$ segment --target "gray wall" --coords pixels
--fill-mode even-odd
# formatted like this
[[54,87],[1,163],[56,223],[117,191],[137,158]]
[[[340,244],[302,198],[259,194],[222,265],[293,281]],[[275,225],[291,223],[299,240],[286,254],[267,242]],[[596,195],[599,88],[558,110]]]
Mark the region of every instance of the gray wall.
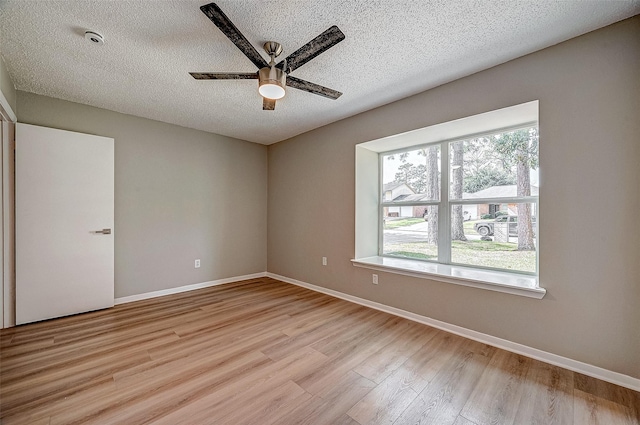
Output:
[[[269,146],[268,243],[268,271],[375,301],[628,375],[640,378],[640,118],[640,16],[614,25],[394,103]],[[371,285],[371,271],[353,267],[349,261],[354,255],[354,147],[357,143],[538,99],[540,103],[540,282],[548,291],[543,301],[394,274],[380,273],[380,285]],[[321,256],[328,256],[328,267],[321,266]]]
[[[266,241],[267,147],[257,144],[74,103],[18,91],[17,114],[20,122],[115,138],[115,297],[121,297],[225,278],[266,271]],[[195,269],[193,261],[201,258],[201,269]]]

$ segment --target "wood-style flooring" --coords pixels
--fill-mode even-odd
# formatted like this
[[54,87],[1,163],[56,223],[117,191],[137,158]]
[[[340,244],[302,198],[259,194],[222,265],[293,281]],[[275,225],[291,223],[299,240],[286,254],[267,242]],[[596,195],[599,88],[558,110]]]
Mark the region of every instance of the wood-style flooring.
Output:
[[0,366],[0,422],[5,425],[20,424],[148,424],[322,424],[339,425],[394,424],[480,425],[489,424],[640,424],[640,393],[391,315],[268,278],[262,278],[116,306],[109,309],[2,330]]

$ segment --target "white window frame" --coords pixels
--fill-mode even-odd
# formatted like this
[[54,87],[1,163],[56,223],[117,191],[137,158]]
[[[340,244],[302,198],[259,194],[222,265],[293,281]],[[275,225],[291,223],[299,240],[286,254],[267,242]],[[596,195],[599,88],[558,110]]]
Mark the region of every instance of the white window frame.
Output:
[[[541,299],[547,293],[539,284],[538,274],[539,268],[539,196],[449,200],[449,143],[494,134],[498,134],[539,125],[538,118],[538,100],[522,104],[371,141],[356,145],[356,253],[352,262],[354,266],[380,271],[429,279]],[[452,206],[460,204],[509,203],[532,203],[536,205],[536,273],[514,272],[488,267],[473,266],[451,263],[451,238],[450,225]],[[383,182],[383,156],[434,145],[440,145],[441,174],[440,179],[440,200],[416,202],[384,202],[382,198]],[[438,228],[448,230],[438,232],[438,261],[398,257],[383,255],[383,210],[386,206],[419,206],[438,205]]]

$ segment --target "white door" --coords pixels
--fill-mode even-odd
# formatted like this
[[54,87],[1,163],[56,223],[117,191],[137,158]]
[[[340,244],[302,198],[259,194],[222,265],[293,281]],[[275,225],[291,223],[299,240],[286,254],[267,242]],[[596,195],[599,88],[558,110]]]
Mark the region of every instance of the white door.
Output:
[[24,124],[16,124],[16,322],[20,324],[110,307],[114,305],[114,139]]

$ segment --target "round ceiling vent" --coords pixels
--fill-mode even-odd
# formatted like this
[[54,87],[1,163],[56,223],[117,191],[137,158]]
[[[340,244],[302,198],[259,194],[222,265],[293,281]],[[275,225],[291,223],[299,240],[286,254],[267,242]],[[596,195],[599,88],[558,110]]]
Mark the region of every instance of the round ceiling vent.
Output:
[[85,39],[89,40],[91,43],[99,45],[103,45],[104,43],[104,37],[100,34],[96,32],[92,31],[86,31],[85,34]]

